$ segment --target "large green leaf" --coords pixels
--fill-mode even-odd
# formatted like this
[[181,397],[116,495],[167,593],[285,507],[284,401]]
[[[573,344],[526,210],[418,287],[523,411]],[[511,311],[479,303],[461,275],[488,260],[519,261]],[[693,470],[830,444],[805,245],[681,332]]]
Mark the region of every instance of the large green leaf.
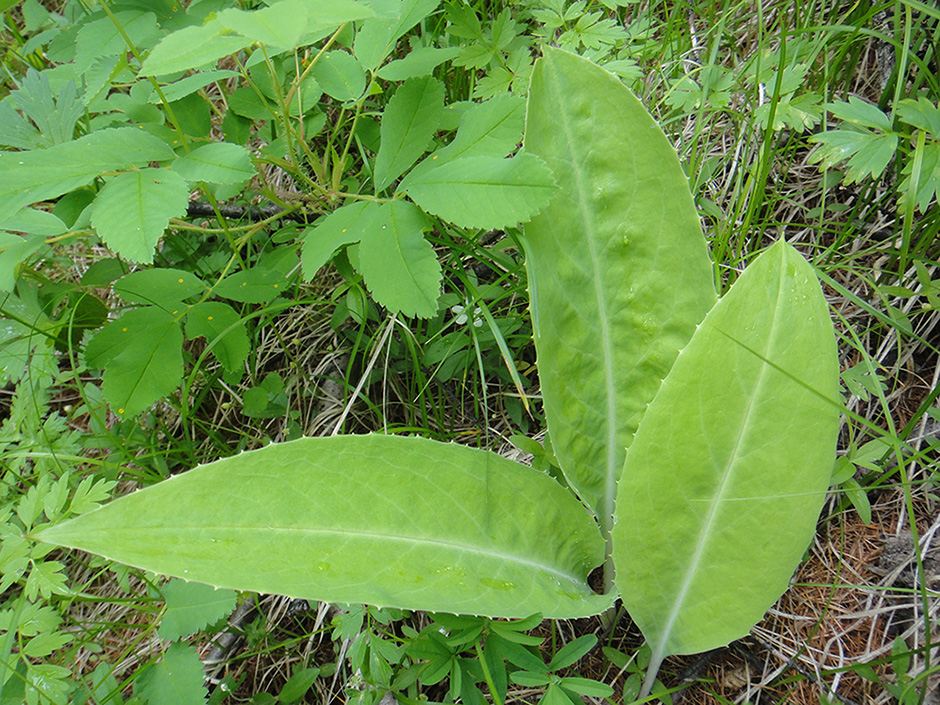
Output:
[[173,150],[163,141],[138,129],[125,127],[97,131],[76,140],[47,148],[21,152],[0,152],[0,220],[4,220],[24,206],[37,202],[54,198],[90,182],[104,172],[116,171],[174,158]]
[[545,163],[535,156],[523,153],[509,159],[492,156],[467,156],[452,160],[408,180],[405,192],[422,208],[462,227],[479,228],[495,228],[511,226],[528,220],[549,202],[556,190],[555,181]]
[[389,102],[382,119],[380,130],[381,142],[376,158],[374,173],[376,191],[383,190],[417,160],[426,150],[440,123],[444,100],[444,85],[430,75],[405,81]]
[[114,283],[114,292],[126,302],[144,305],[155,305],[173,313],[182,306],[183,300],[204,293],[207,287],[205,283],[195,275],[188,271],[165,267],[149,269],[141,269],[124,276]]
[[105,507],[36,534],[41,541],[85,550],[150,570],[219,586],[335,602],[360,602],[405,608],[520,618],[539,611],[552,619],[596,614],[611,605],[611,597],[595,594],[586,583],[587,572],[603,560],[603,543],[592,518],[570,493],[547,475],[488,452],[423,439],[373,435],[301,439],[217,461],[115,501]]
[[189,190],[183,178],[175,172],[164,169],[148,168],[118,175],[106,183],[95,199],[92,209],[91,222],[106,245],[124,258],[137,262],[152,263],[154,249],[159,239],[163,234],[171,218],[186,215]]
[[541,389],[553,448],[570,484],[597,514],[603,527],[608,527],[625,452],[646,408],[681,349],[715,301],[712,270],[689,188],[672,146],[638,100],[613,75],[582,58],[560,50],[547,49],[534,70],[528,106],[525,149],[548,162],[560,187],[550,204],[525,226],[526,256]]
[[712,650],[746,634],[785,589],[812,536],[832,471],[841,405],[838,396],[839,367],[835,339],[827,305],[813,270],[796,250],[780,241],[757,259],[709,313],[677,360],[643,419],[627,455],[617,498],[617,519],[613,532],[616,582],[626,607],[653,649],[653,671],[664,655]]

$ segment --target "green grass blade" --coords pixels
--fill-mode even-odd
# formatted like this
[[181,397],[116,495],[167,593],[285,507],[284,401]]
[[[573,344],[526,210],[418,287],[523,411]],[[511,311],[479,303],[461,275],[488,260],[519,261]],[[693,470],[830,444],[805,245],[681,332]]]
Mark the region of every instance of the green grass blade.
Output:
[[528,106],[525,149],[547,161],[561,187],[551,202],[525,228],[532,314],[546,416],[555,453],[570,483],[600,518],[603,527],[609,524],[624,456],[645,409],[676,357],[715,300],[712,270],[688,185],[672,146],[638,100],[614,76],[586,60],[559,50],[547,49],[534,71]]
[[120,499],[100,509],[37,533],[38,540],[88,551],[150,570],[218,586],[336,602],[361,602],[394,607],[505,617],[525,617],[537,611],[555,619],[595,614],[609,607],[612,598],[595,594],[586,583],[588,571],[603,561],[603,543],[592,518],[578,501],[550,477],[491,453],[424,439],[374,435],[300,439],[217,461]]
[[836,342],[825,299],[812,268],[795,249],[781,241],[756,260],[708,315],[680,355],[646,414],[627,455],[619,490],[613,539],[616,582],[625,605],[649,641],[653,652],[652,672],[665,655],[707,651],[745,635],[784,591],[813,534],[832,471],[840,412]]

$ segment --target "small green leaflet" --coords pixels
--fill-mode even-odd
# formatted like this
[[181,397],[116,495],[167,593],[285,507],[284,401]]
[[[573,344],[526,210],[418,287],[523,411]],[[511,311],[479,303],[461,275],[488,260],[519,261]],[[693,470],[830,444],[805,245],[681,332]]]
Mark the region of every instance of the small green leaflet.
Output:
[[912,156],[903,167],[902,173],[905,177],[899,187],[901,191],[910,194],[906,197],[913,199],[916,206],[921,212],[925,213],[940,191],[940,141],[934,141],[924,146],[916,188],[912,188],[915,160]]
[[461,116],[458,131],[452,142],[427,157],[403,178],[398,190],[404,192],[413,181],[435,167],[462,156],[487,156],[504,157],[513,152],[522,139],[525,113],[525,101],[515,96],[503,95],[472,106]]
[[175,314],[184,299],[206,292],[207,284],[190,272],[169,268],[140,269],[120,278],[114,285],[114,292],[128,303],[144,305],[156,305]]
[[35,300],[24,300],[12,294],[1,296],[3,324],[0,328],[0,383],[5,384],[18,381],[27,373],[35,377],[52,377],[57,371],[57,363],[52,339],[48,334],[54,325],[41,309]]
[[876,106],[850,95],[848,102],[838,102],[830,103],[825,106],[839,119],[854,125],[884,132],[892,130],[891,120],[885,113]]
[[878,134],[859,129],[839,129],[829,131],[810,137],[810,141],[821,146],[808,157],[811,163],[822,163],[823,168],[830,168],[847,160],[845,183],[849,184],[858,183],[870,176],[877,178],[881,176],[896,151],[898,140],[897,134],[893,132]]
[[260,265],[229,276],[220,281],[213,289],[213,293],[224,298],[244,303],[266,303],[272,300],[284,292],[288,283],[288,279],[283,272]]
[[204,145],[179,158],[171,165],[171,169],[190,182],[202,181],[219,184],[242,184],[255,175],[255,169],[250,154],[244,147],[226,142],[216,142]]
[[402,85],[388,103],[380,126],[381,140],[375,163],[374,176],[376,191],[381,191],[414,164],[427,149],[440,123],[444,100],[444,88],[443,83],[429,76],[408,80]]
[[825,105],[836,117],[843,121],[844,129],[830,130],[811,137],[810,141],[821,146],[808,157],[811,163],[822,163],[822,167],[827,169],[843,162],[847,163],[845,183],[849,184],[858,183],[870,176],[876,178],[881,176],[894,155],[898,144],[898,135],[892,131],[891,119],[876,106],[852,96],[847,103],[841,101]]
[[[163,97],[169,102],[173,102],[189,95],[212,83],[239,76],[238,72],[230,70],[211,70],[194,74],[162,86]],[[159,94],[154,92],[149,99],[153,103],[162,102]]]
[[202,664],[193,646],[180,642],[174,642],[164,654],[162,659],[154,666],[144,671],[135,682],[135,694],[143,698],[150,705],[204,705],[208,694],[204,685],[205,676]]
[[359,252],[359,267],[366,284],[378,303],[394,311],[401,311],[404,315],[428,318],[437,313],[441,279],[441,269],[431,245],[423,236],[422,231],[430,225],[422,212],[413,205],[403,201],[396,200],[383,206],[362,237]]
[[183,337],[177,318],[157,307],[149,306],[131,310],[107,325],[93,337],[86,347],[85,358],[89,368],[104,369],[102,390],[106,399],[117,414],[123,417],[132,417],[177,388],[183,371],[182,349]]
[[366,76],[364,70],[355,58],[345,51],[333,51],[325,54],[318,60],[310,73],[325,93],[338,100],[343,101],[355,100],[361,96],[366,87]]
[[82,25],[77,34],[75,64],[80,73],[85,73],[98,58],[119,55],[128,51],[127,44],[128,39],[140,52],[148,48],[161,38],[161,32],[157,25],[155,13],[136,10],[116,12],[113,19],[105,16]]
[[378,203],[370,201],[356,201],[339,208],[304,231],[301,258],[304,274],[307,281],[311,280],[318,270],[327,263],[335,251],[343,246],[359,242],[380,208]]
[[368,6],[348,0],[282,0],[258,10],[246,11],[232,8],[221,12],[203,25],[183,28],[165,37],[151,52],[142,65],[140,75],[165,75],[213,64],[217,60],[257,42],[268,45],[274,51],[289,50],[304,41],[310,42],[336,29],[344,23],[373,16],[374,12]]
[[227,55],[232,54],[250,45],[252,40],[235,34],[225,33],[224,27],[217,21],[211,21],[203,25],[186,27],[167,36],[157,44],[143,62],[139,75],[144,76],[166,75],[214,64],[219,59]]
[[278,701],[281,703],[288,703],[301,702],[310,689],[320,673],[320,668],[302,668],[298,667],[285,684],[278,695]]
[[503,157],[514,151],[523,136],[525,109],[525,100],[511,95],[501,95],[474,106],[461,116],[458,132],[454,140],[436,153],[439,158],[436,163],[440,165],[443,161],[463,156],[489,155]]
[[169,170],[148,168],[119,175],[107,182],[95,199],[91,217],[91,222],[104,242],[118,254],[133,261],[147,263],[152,262],[154,248],[167,227],[170,218],[185,215],[189,196],[189,190],[183,178]]
[[17,269],[21,262],[45,245],[45,238],[40,235],[29,237],[24,237],[11,233],[0,231],[0,292],[12,292],[16,282]]
[[940,107],[930,102],[925,96],[921,96],[916,100],[910,98],[898,102],[898,116],[901,121],[929,133],[936,139],[940,139]]
[[462,227],[489,228],[503,227],[527,221],[547,205],[557,188],[551,172],[542,160],[531,154],[524,153],[510,159],[487,156],[475,156],[459,158],[427,171],[408,182],[405,192],[423,209]]
[[5,230],[52,237],[63,234],[68,231],[68,226],[54,213],[32,208],[26,208],[19,211],[13,216],[0,223],[0,230]]
[[187,637],[229,615],[236,606],[237,593],[232,590],[221,590],[204,584],[173,579],[159,589],[166,602],[166,609],[157,632],[162,639],[173,640]]
[[256,42],[277,49],[289,49],[297,46],[301,38],[306,31],[308,22],[308,4],[301,0],[282,0],[261,9],[248,11],[232,8],[217,14],[217,20],[224,29],[240,34],[250,39],[252,44]]
[[424,47],[413,50],[403,58],[390,62],[378,70],[377,75],[381,79],[389,81],[402,81],[411,78],[429,75],[438,65],[454,58],[464,50],[460,47],[448,47],[444,48]]
[[21,152],[0,152],[0,220],[4,220],[24,206],[57,197],[90,182],[105,172],[145,166],[151,162],[173,159],[175,155],[170,147],[162,140],[138,129],[126,127],[100,130],[73,141],[47,148]]
[[244,364],[250,352],[250,344],[244,323],[236,311],[230,305],[220,302],[203,302],[191,307],[187,315],[185,330],[187,338],[205,337],[213,354],[227,371],[234,372]]
[[377,17],[363,22],[354,41],[354,54],[366,70],[373,71],[385,60],[398,38],[426,17],[438,7],[440,0],[403,0],[399,3],[390,3],[399,13],[393,17]]

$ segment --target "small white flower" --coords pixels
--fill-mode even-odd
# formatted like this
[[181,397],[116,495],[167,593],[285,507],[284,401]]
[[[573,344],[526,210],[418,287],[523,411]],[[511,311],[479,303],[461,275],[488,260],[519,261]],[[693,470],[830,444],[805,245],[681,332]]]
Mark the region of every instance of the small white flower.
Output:
[[[451,307],[451,310],[457,317],[454,322],[459,325],[462,325],[468,322],[469,316],[467,312],[469,309],[469,301],[468,306],[458,305]],[[473,326],[478,328],[483,325],[482,310],[480,307],[474,307],[473,314]]]
[[465,312],[466,308],[462,305],[456,305],[451,308],[452,312],[457,315],[455,322],[456,324],[461,325],[467,322],[468,316]]

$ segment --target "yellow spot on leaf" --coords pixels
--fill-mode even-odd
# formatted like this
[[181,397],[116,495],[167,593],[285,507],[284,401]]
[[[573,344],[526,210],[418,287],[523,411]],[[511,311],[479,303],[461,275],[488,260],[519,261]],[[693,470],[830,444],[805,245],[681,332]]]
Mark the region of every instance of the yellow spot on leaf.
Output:
[[213,320],[213,317],[212,316],[208,316],[208,320],[211,320],[209,321]]
[[178,278],[178,283],[183,283],[183,279],[181,277],[179,280]]
[[119,408],[118,411],[119,414],[123,414],[125,410],[123,408]]

